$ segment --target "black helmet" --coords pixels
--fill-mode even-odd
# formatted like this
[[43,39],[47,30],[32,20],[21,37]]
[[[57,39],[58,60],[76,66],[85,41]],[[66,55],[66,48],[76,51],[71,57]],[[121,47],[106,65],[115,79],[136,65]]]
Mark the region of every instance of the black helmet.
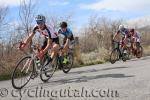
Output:
[[61,28],[66,28],[67,26],[67,22],[61,22],[60,25]]
[[37,15],[35,18],[36,22],[39,22],[40,21],[45,23],[46,19],[45,16],[41,15]]

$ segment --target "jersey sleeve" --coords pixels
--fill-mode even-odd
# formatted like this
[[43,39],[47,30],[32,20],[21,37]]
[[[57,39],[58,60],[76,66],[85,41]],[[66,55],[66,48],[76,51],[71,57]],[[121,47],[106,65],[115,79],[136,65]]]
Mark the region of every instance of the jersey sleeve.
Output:
[[51,40],[51,34],[49,29],[47,27],[46,29],[48,33],[48,36]]
[[120,30],[119,30],[115,33],[118,34],[120,33]]
[[46,25],[46,29],[48,33],[48,37],[51,39],[52,38],[51,35],[51,30],[50,32],[51,28],[50,27]]
[[62,32],[60,28],[58,31],[58,34],[62,34]]
[[68,33],[67,38],[71,38],[73,35],[72,31],[68,28]]
[[33,28],[32,32],[35,34],[38,28],[38,26],[36,24]]

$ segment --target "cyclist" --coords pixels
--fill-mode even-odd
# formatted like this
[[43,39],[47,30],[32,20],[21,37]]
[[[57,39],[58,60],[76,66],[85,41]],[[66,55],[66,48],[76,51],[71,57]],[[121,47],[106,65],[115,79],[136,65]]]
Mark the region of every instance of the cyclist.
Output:
[[39,52],[37,53],[37,57],[41,60],[39,61],[43,61],[43,56],[46,54],[48,54],[48,51],[51,47],[51,56],[49,58],[48,64],[51,61],[58,52],[59,48],[59,39],[57,34],[54,29],[50,24],[49,27],[46,23],[46,19],[45,16],[41,15],[37,15],[35,18],[36,22],[37,23],[33,29],[31,34],[28,36],[20,47],[22,47],[19,49],[23,49],[32,39],[37,33],[39,33],[39,37],[40,43],[38,44]]
[[[62,55],[65,55],[63,56],[67,55],[69,48],[70,47],[74,48],[75,40],[74,41],[74,36],[70,28],[68,28],[67,22],[61,22],[60,25],[60,29],[58,30],[58,34],[62,34],[64,37],[63,42],[63,46]],[[67,63],[67,59],[65,58],[64,57],[63,63]]]
[[121,38],[120,43],[121,41],[121,48],[124,48],[128,42],[128,39],[130,39],[130,34],[129,29],[124,27],[124,25],[120,25],[118,30],[115,34],[113,38],[114,41],[118,35],[121,34]]
[[135,55],[135,51],[137,50],[137,44],[141,45],[140,44],[140,39],[141,41],[140,33],[136,31],[134,31],[136,30],[132,28],[131,30],[130,28],[131,41],[131,46],[133,50],[133,51]]

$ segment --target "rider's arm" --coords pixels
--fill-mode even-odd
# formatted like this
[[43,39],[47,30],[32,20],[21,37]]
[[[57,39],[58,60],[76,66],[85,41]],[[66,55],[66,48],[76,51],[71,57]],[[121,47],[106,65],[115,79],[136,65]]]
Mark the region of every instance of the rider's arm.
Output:
[[67,30],[68,32],[67,38],[70,39],[74,36],[73,35],[72,31],[68,28]]
[[68,30],[67,28],[68,34],[66,38],[67,38],[65,45],[68,45],[70,41],[70,39],[71,41],[73,37],[74,39],[72,31],[68,28]]
[[114,34],[113,39],[114,41],[119,33],[119,31],[118,31]]
[[43,53],[45,54],[48,50],[48,49],[52,47],[52,42],[51,33],[49,29],[47,27],[46,29],[48,32],[48,37],[47,46],[44,48]]
[[125,42],[127,38],[127,35],[125,34],[123,42]]
[[28,37],[25,39],[24,44],[28,44],[32,39],[34,35],[36,32],[36,31],[38,28],[39,27],[35,26],[32,32],[33,33],[30,33]]
[[32,39],[35,33],[32,32],[29,36],[29,38],[28,36],[24,42],[26,44],[28,44]]
[[117,33],[115,33],[114,37],[113,35],[113,39],[114,41],[117,35]]
[[52,47],[52,39],[50,38],[48,38],[47,46],[44,48],[43,53],[45,54],[48,50],[48,49]]

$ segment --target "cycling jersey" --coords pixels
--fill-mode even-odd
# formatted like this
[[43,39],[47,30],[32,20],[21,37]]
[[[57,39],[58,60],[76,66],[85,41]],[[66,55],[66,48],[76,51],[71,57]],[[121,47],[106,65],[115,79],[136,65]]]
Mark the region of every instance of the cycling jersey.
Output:
[[132,38],[136,41],[134,42],[140,42],[140,39],[141,37],[139,32],[135,31],[133,35],[132,34]]
[[118,30],[117,33],[118,35],[120,33],[123,37],[127,36],[128,39],[130,37],[130,33],[128,29],[126,28],[122,29],[124,30]]
[[40,34],[35,34],[34,41],[32,42],[36,42],[34,43],[39,45],[41,49],[44,49],[46,47],[48,39],[49,37],[52,41],[53,42],[54,42],[58,44],[59,44],[59,39],[57,34],[52,26],[49,26],[45,25],[45,27],[42,31],[39,27],[38,29],[38,25],[35,25],[34,29],[33,27],[33,33],[38,33]]
[[62,30],[63,29],[59,29],[58,33],[64,35],[66,37],[64,38],[69,38],[70,40],[74,40],[74,37],[72,32],[68,27],[64,33]]

